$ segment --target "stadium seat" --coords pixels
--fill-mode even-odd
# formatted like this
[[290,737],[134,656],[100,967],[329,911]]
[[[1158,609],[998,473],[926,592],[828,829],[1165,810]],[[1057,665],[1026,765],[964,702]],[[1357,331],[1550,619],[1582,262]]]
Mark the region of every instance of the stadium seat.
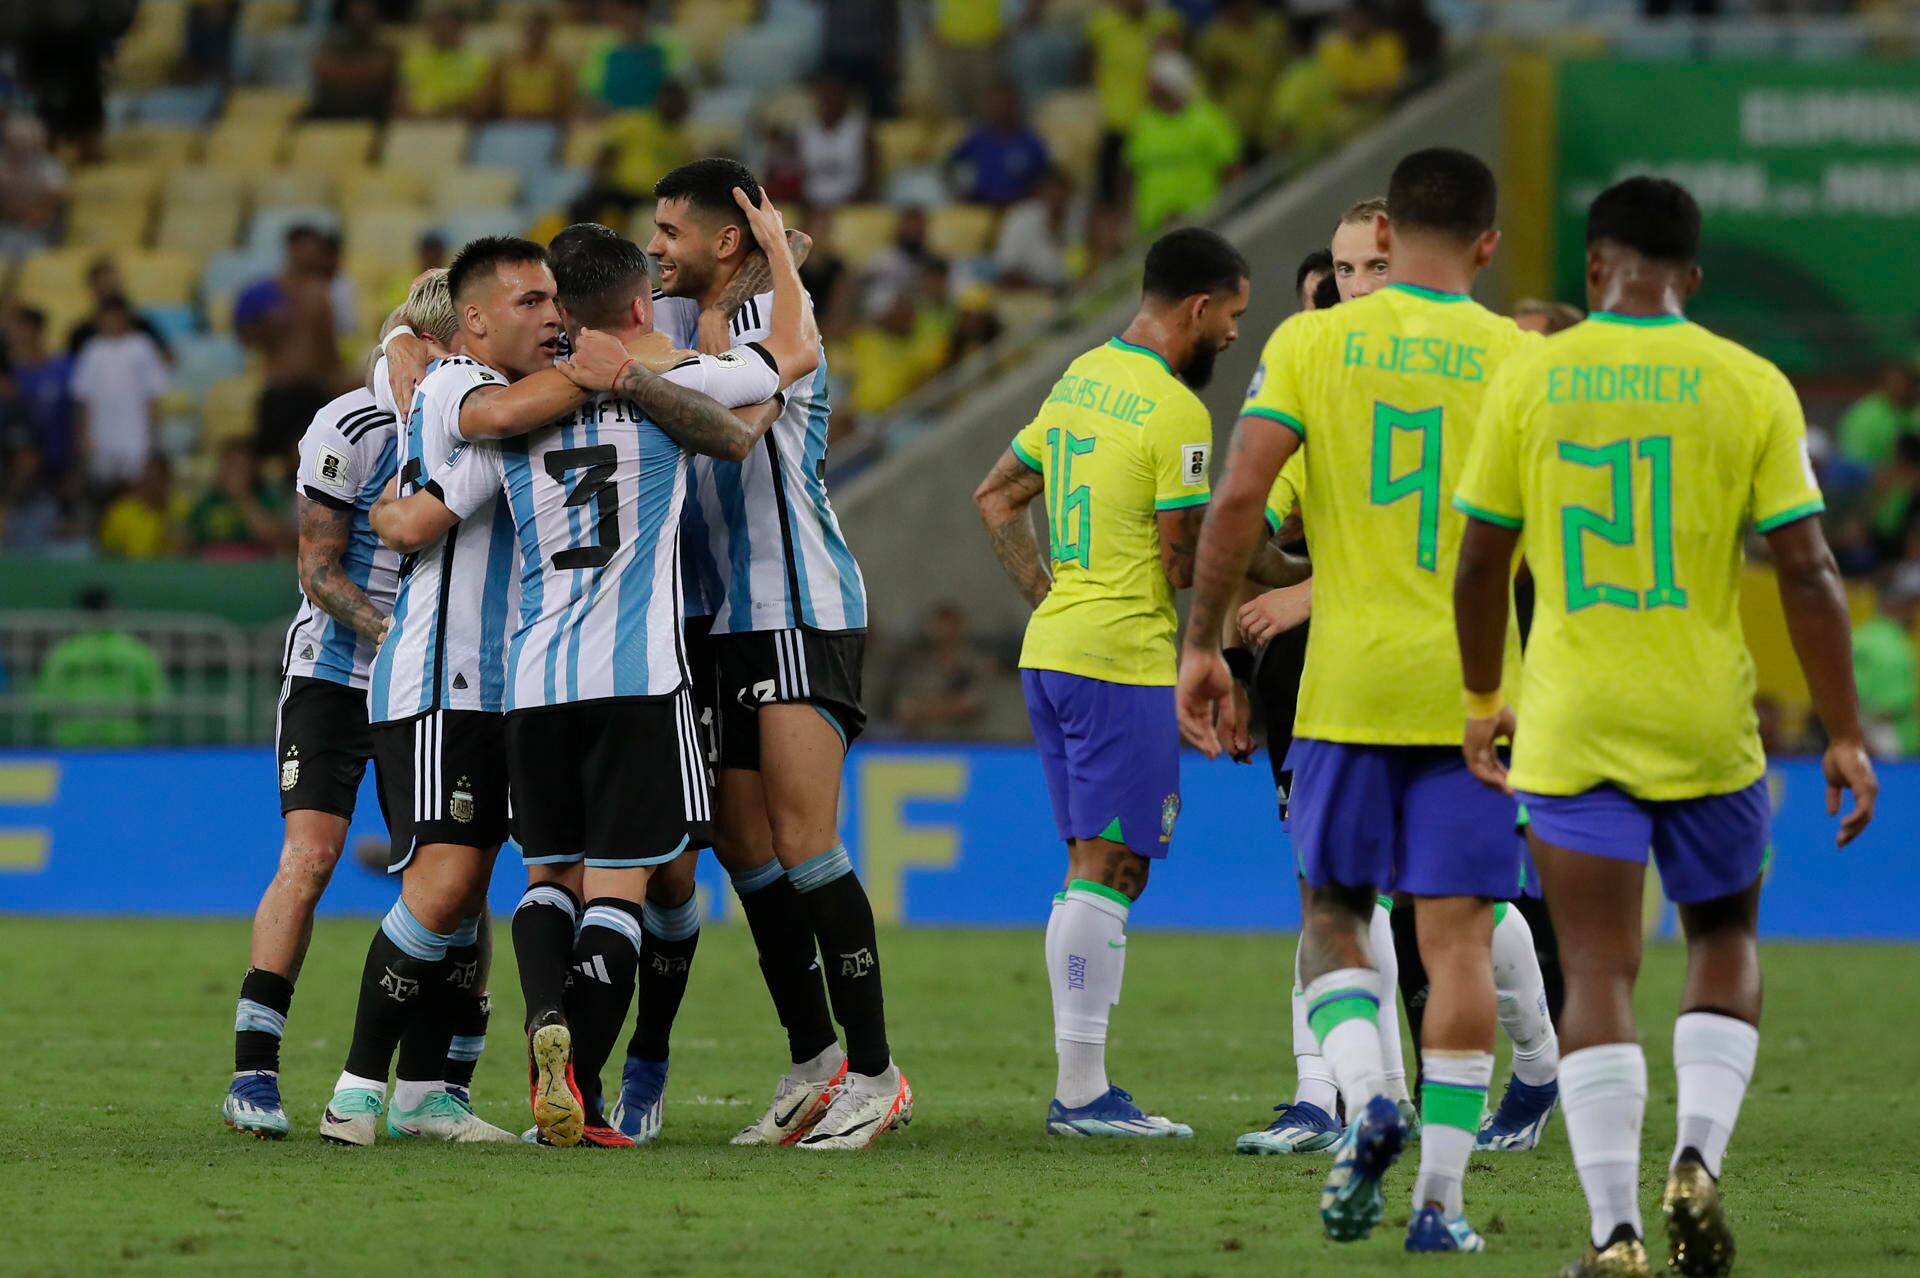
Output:
[[741,122],[724,119],[698,119],[690,118],[685,125],[688,146],[695,155],[723,155],[738,154],[742,146],[744,130]]
[[228,91],[223,114],[224,120],[258,122],[271,120],[290,125],[307,107],[307,96],[298,90],[275,86],[234,86]]
[[471,240],[489,235],[519,235],[525,233],[529,224],[528,219],[521,213],[509,208],[496,208],[444,212],[436,223],[450,250],[456,251]]
[[887,245],[893,233],[896,213],[892,207],[882,204],[849,204],[836,210],[833,217],[834,242],[841,256],[853,267],[861,266]]
[[550,167],[530,179],[523,193],[523,208],[534,211],[563,209],[584,193],[590,183],[590,175],[583,169]]
[[755,0],[681,0],[676,6],[673,28],[688,58],[704,69],[715,69],[730,34],[754,22]]
[[338,172],[370,163],[375,137],[375,125],[362,121],[316,121],[295,125],[288,147],[288,165],[297,168],[315,168]]
[[14,285],[21,300],[43,307],[85,295],[85,279],[87,268],[100,254],[97,249],[82,247],[64,247],[40,251],[26,257]]
[[202,256],[233,247],[241,229],[243,218],[243,205],[237,194],[230,200],[203,199],[191,202],[168,200],[163,204],[154,240],[156,248],[192,251]]
[[162,170],[156,166],[138,162],[97,165],[78,169],[70,177],[68,183],[69,198],[75,204],[121,204],[150,202],[159,189],[163,176]]
[[1059,309],[1060,302],[1054,295],[1043,290],[1015,289],[1011,290],[996,290],[993,307],[995,315],[1007,329],[1027,328],[1049,320]]
[[942,171],[933,165],[898,170],[887,177],[883,195],[887,203],[899,208],[936,206],[944,203],[951,198]]
[[787,32],[763,25],[736,29],[728,35],[723,44],[720,66],[725,83],[753,87],[763,92],[773,91],[802,83],[812,68],[812,61]]
[[697,95],[692,102],[689,121],[702,127],[724,125],[733,129],[739,134],[744,134],[755,117],[758,94],[751,86],[737,86],[712,87]]
[[575,122],[570,126],[561,148],[560,161],[565,166],[584,170],[591,169],[608,133],[608,126],[606,120],[585,120]]
[[276,263],[283,247],[286,232],[296,225],[308,225],[327,230],[339,230],[340,218],[332,207],[317,205],[290,205],[258,208],[251,218],[245,242],[248,249],[272,255]]
[[390,169],[405,168],[421,173],[441,173],[458,168],[463,164],[469,140],[469,125],[460,121],[403,120],[392,123],[388,128],[381,151],[381,165]]
[[429,194],[432,207],[438,214],[455,213],[468,210],[510,209],[517,201],[521,180],[519,173],[509,168],[468,167],[438,176],[432,181]]
[[149,249],[119,253],[116,258],[129,298],[142,306],[160,306],[191,303],[202,272],[202,261],[197,255],[180,249]]
[[398,268],[414,262],[421,234],[432,225],[432,219],[423,210],[387,207],[349,210],[344,229],[344,242],[357,257],[380,258]]
[[169,209],[204,204],[210,205],[241,204],[247,197],[249,187],[245,176],[230,170],[200,166],[183,166],[171,169],[167,172],[161,195],[163,206]]
[[186,5],[179,0],[148,0],[132,12],[132,24],[114,47],[111,68],[112,83],[119,89],[138,89],[160,84],[171,77],[185,44]]
[[324,171],[296,169],[268,169],[253,175],[250,187],[253,203],[256,209],[291,206],[330,206],[334,203],[337,186],[335,175]]
[[107,159],[113,164],[142,163],[168,171],[189,164],[199,155],[203,133],[191,127],[173,124],[133,123],[107,132],[104,142]]
[[245,82],[304,88],[309,84],[313,58],[321,42],[322,32],[320,28],[301,24],[258,33],[241,32],[236,36],[232,60],[236,77]]
[[288,130],[285,122],[276,120],[228,119],[217,124],[208,135],[203,153],[203,161],[206,165],[246,173],[257,173],[275,167],[283,151]]
[[472,160],[476,165],[513,167],[529,178],[553,163],[559,131],[555,125],[544,122],[501,121],[482,126],[474,140]]
[[581,66],[596,47],[613,38],[615,33],[610,26],[590,23],[562,22],[553,27],[550,39],[550,46],[554,55],[564,62],[575,67]]
[[175,344],[174,384],[196,400],[202,398],[213,384],[221,379],[241,375],[246,369],[246,356],[244,350],[232,336],[221,334],[190,334],[179,339]]
[[197,85],[166,86],[150,90],[140,95],[133,103],[133,118],[146,123],[203,126],[212,120],[219,109],[220,89],[215,82]]
[[337,174],[338,205],[350,214],[368,208],[420,208],[426,204],[430,186],[439,180],[431,175],[406,167],[353,168]]
[[250,438],[255,432],[257,406],[262,384],[260,374],[244,373],[218,380],[208,387],[202,406],[200,448],[202,452],[214,453],[229,440]]
[[300,17],[302,5],[300,0],[246,0],[242,6],[238,30],[244,34],[257,35],[293,25]]
[[151,225],[151,204],[143,200],[121,204],[105,203],[75,204],[68,209],[63,240],[66,245],[109,249],[144,245]]
[[1083,181],[1091,177],[1097,159],[1100,131],[1098,104],[1093,93],[1075,90],[1052,93],[1043,98],[1033,113],[1034,128],[1046,143],[1055,164]]
[[990,251],[998,218],[995,209],[980,205],[948,204],[935,207],[930,213],[928,229],[928,245],[936,253],[952,259],[972,257]]
[[160,333],[164,341],[171,345],[183,337],[195,334],[199,328],[199,318],[195,306],[190,303],[170,303],[159,305],[142,305],[140,309],[143,315]]

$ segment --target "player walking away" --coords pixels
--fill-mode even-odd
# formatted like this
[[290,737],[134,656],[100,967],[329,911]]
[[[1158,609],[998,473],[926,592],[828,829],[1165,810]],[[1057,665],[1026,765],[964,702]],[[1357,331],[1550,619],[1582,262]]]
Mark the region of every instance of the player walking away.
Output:
[[[1218,354],[1234,341],[1250,295],[1250,271],[1240,252],[1213,231],[1189,227],[1162,236],[1147,252],[1141,307],[1122,334],[1076,359],[974,494],[994,552],[1033,610],[1021,656],[1023,686],[1059,835],[1068,848],[1066,889],[1056,896],[1046,931],[1046,966],[1052,993],[1058,1073],[1045,1130],[1059,1136],[1191,1137],[1191,1127],[1144,1111],[1106,1075],[1105,1048],[1110,1012],[1121,996],[1130,912],[1146,887],[1152,861],[1167,856],[1180,807],[1178,727],[1172,714],[1176,590],[1190,586],[1197,535],[1208,498],[1212,424],[1196,391],[1208,384]],[[1051,545],[1043,558],[1035,542],[1029,506],[1045,492]]]
[[[826,494],[827,370],[823,359],[816,371],[793,384],[779,419],[743,462],[715,460],[699,466],[688,519],[686,579],[701,582],[711,616],[712,713],[718,739],[716,855],[731,875],[760,952],[762,970],[788,1038],[792,1062],[764,1116],[733,1139],[740,1144],[780,1143],[821,1150],[865,1148],[882,1133],[912,1119],[912,1091],[891,1057],[886,1031],[880,959],[870,904],[837,830],[840,781],[846,751],[865,725],[860,686],[866,623],[865,585]],[[664,295],[657,322],[680,346],[693,343],[698,310],[716,305],[749,259],[751,227],[732,193],[738,187],[757,205],[760,188],[749,170],[731,159],[707,158],[674,170],[656,184],[656,231],[647,248],[658,264]],[[764,339],[771,297],[753,297],[733,320],[735,341]],[[833,1008],[847,1041],[842,1054],[816,975],[816,946]]]
[[[368,524],[367,511],[398,466],[394,414],[380,410],[371,391],[359,388],[330,402],[315,418],[300,443],[296,499],[300,531],[298,566],[303,602],[287,635],[278,723],[279,788],[286,833],[277,870],[256,911],[248,970],[243,979],[235,1021],[235,1069],[222,1109],[227,1126],[263,1139],[282,1139],[290,1129],[279,1092],[280,1047],[295,986],[311,936],[314,910],[340,857],[366,764],[372,755],[365,696],[374,649],[386,632],[397,585],[398,558],[379,544]],[[453,320],[442,274],[416,281],[399,313],[405,322],[446,341]]]
[[[583,1107],[581,1140],[601,1148],[633,1145],[600,1114],[598,1078],[633,995],[649,878],[709,835],[710,811],[705,764],[686,687],[679,635],[679,509],[685,489],[685,446],[732,458],[746,455],[778,409],[767,403],[750,426],[721,406],[759,404],[814,367],[819,340],[782,236],[778,212],[770,208],[753,212],[778,250],[772,337],[765,343],[717,357],[685,356],[660,380],[628,354],[653,330],[646,255],[620,236],[592,237],[563,255],[558,286],[576,355],[561,370],[598,394],[568,420],[536,434],[458,451],[419,492],[376,509],[374,525],[401,549],[430,543],[505,492],[519,547],[520,619],[508,645],[507,742],[509,778],[518,796],[513,825],[529,867],[530,886],[515,917],[515,935],[536,1055],[565,1036],[573,1056],[540,1065],[546,1084],[534,1094],[537,1139],[571,1144],[572,1106]],[[586,521],[571,512],[589,501],[598,515]]]
[[[1756,1061],[1761,990],[1755,929],[1770,813],[1753,703],[1755,677],[1736,608],[1747,525],[1767,538],[1791,635],[1830,744],[1823,761],[1830,812],[1838,815],[1843,788],[1856,797],[1836,840],[1843,847],[1869,825],[1878,791],[1857,715],[1845,597],[1817,517],[1824,506],[1807,457],[1803,413],[1788,380],[1769,362],[1686,321],[1682,306],[1698,286],[1699,207],[1679,185],[1643,176],[1618,183],[1594,199],[1586,231],[1589,320],[1509,362],[1494,380],[1455,503],[1469,516],[1454,593],[1466,691],[1465,759],[1489,786],[1519,794],[1531,812],[1530,837],[1562,948],[1568,986],[1561,1079],[1570,1142],[1591,1213],[1590,1248],[1566,1278],[1625,1278],[1649,1273],[1637,1196],[1640,1136],[1649,1085],[1630,1003],[1640,956],[1644,867],[1650,850],[1686,933],[1688,964],[1674,1044],[1679,1129],[1663,1199],[1670,1268],[1688,1275],[1729,1274],[1735,1250],[1719,1197],[1722,1160]],[[1521,546],[1540,586],[1522,688],[1523,732],[1501,698],[1514,673],[1502,668],[1506,565]],[[1512,774],[1495,757],[1494,739],[1513,736]]]
[[[1413,153],[1395,167],[1377,236],[1391,258],[1392,284],[1354,302],[1290,318],[1267,343],[1256,390],[1236,426],[1232,456],[1202,538],[1177,704],[1184,734],[1212,757],[1220,752],[1213,714],[1232,686],[1219,646],[1223,613],[1250,560],[1261,505],[1284,462],[1306,447],[1302,503],[1315,559],[1315,613],[1293,742],[1292,838],[1310,893],[1301,966],[1311,1025],[1342,1089],[1350,1118],[1320,1203],[1324,1226],[1335,1241],[1366,1237],[1385,1209],[1378,1182],[1404,1146],[1408,1126],[1386,1093],[1377,1022],[1383,988],[1366,939],[1379,888],[1393,884],[1418,899],[1420,946],[1434,986],[1425,1029],[1421,1163],[1406,1244],[1410,1251],[1478,1251],[1486,1246],[1462,1215],[1462,1183],[1492,1071],[1495,1000],[1489,944],[1494,900],[1510,895],[1522,862],[1512,803],[1475,785],[1451,747],[1460,733],[1451,663],[1434,661],[1451,626],[1447,583],[1464,522],[1445,507],[1489,375],[1527,339],[1511,322],[1476,305],[1467,292],[1496,247],[1494,176],[1477,157],[1442,147]],[[1510,629],[1507,656],[1518,667],[1518,637]]]
[[[495,509],[403,563],[392,629],[373,663],[369,698],[376,762],[391,831],[390,872],[402,874],[400,897],[369,946],[348,1062],[323,1119],[322,1135],[334,1144],[369,1145],[385,1103],[386,1074],[396,1045],[401,1047],[389,1134],[464,1141],[517,1139],[479,1120],[441,1078],[451,1037],[448,949],[466,939],[467,920],[477,919],[495,853],[506,832],[507,799],[500,718],[504,693],[503,653],[510,591],[511,520]],[[398,478],[409,487],[424,484],[429,460],[453,456],[473,438],[559,417],[584,400],[584,392],[550,366],[559,323],[543,249],[524,241],[488,237],[467,245],[449,268],[448,285],[458,320],[454,355],[436,364],[414,397]]]

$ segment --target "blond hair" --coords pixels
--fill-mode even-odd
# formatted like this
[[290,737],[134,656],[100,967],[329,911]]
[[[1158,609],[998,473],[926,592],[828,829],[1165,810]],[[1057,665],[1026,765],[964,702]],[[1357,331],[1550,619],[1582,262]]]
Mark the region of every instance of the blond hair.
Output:
[[1357,202],[1344,211],[1339,220],[1339,225],[1347,225],[1372,222],[1375,218],[1386,214],[1388,210],[1386,197],[1374,197]]
[[397,313],[398,319],[417,334],[432,337],[443,345],[451,342],[457,329],[458,319],[449,289],[447,269],[435,268],[422,274],[414,283]]

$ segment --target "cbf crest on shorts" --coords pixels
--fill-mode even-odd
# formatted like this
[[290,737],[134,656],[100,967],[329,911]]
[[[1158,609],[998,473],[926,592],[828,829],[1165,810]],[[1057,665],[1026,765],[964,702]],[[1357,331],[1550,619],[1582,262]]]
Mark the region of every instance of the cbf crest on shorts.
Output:
[[1175,794],[1170,794],[1164,799],[1161,810],[1161,827],[1160,842],[1168,844],[1181,808],[1179,796]]

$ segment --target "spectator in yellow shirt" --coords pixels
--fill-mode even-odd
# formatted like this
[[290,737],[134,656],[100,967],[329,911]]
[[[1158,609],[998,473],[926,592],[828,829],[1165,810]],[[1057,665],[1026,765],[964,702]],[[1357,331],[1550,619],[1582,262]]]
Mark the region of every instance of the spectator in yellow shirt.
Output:
[[923,323],[907,293],[899,292],[879,302],[875,322],[857,328],[847,343],[852,370],[851,405],[860,416],[881,413],[897,404],[939,370],[945,364],[949,331],[934,317]]
[[1382,20],[1375,0],[1357,0],[1342,13],[1338,27],[1323,36],[1316,50],[1316,57],[1340,97],[1350,105],[1383,102],[1399,91],[1406,77],[1407,57],[1403,38]]
[[1003,32],[1003,17],[999,0],[934,0],[931,49],[941,105],[947,114],[963,117],[972,116],[998,72],[998,51]]
[[106,508],[98,534],[98,547],[102,554],[131,559],[155,559],[179,553],[185,545],[184,526],[188,511],[186,499],[173,491],[171,467],[162,455],[149,458],[138,480]]
[[1285,21],[1277,12],[1261,6],[1256,0],[1229,0],[1217,18],[1200,32],[1195,41],[1195,59],[1213,97],[1243,137],[1250,141],[1258,135],[1265,113],[1272,82],[1288,60],[1288,42]]
[[494,117],[529,120],[565,120],[573,103],[575,71],[550,49],[551,18],[545,9],[528,9],[523,22],[521,47],[516,51],[499,55],[492,66],[489,95]]
[[464,21],[457,10],[448,5],[433,9],[426,20],[427,40],[409,47],[401,61],[400,90],[402,113],[417,116],[454,116],[471,114],[483,105],[490,73],[486,55],[465,45]]
[[1122,159],[1128,132],[1147,105],[1147,62],[1164,38],[1176,43],[1183,24],[1177,12],[1146,0],[1108,0],[1087,18],[1085,34],[1092,56],[1094,86],[1099,105],[1102,130],[1097,173],[1098,196],[1103,203],[1118,195],[1123,174]]
[[670,80],[660,88],[652,110],[628,110],[615,113],[608,119],[602,142],[616,152],[612,175],[620,188],[635,195],[650,195],[654,183],[664,174],[695,159],[686,124],[690,108],[689,94],[681,84]]
[[1188,60],[1178,52],[1162,51],[1153,57],[1150,72],[1150,104],[1128,134],[1125,156],[1133,177],[1135,226],[1140,233],[1155,233],[1173,218],[1201,216],[1218,196],[1224,176],[1239,162],[1241,138],[1223,112],[1200,91],[1197,76]]

